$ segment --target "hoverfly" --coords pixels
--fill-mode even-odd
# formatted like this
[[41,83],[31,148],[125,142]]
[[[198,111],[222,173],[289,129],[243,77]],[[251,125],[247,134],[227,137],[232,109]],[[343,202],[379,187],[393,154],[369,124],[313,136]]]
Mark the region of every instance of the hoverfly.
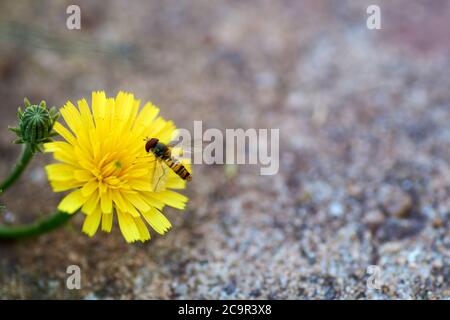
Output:
[[[172,148],[176,146],[180,141],[173,141],[167,144],[162,143],[158,138],[146,138],[145,151],[152,154],[155,158],[156,162],[154,171],[153,176],[153,185],[155,186],[155,190],[157,192],[159,184],[161,180],[166,174],[167,168],[169,168],[182,179],[188,181],[192,181],[192,175],[185,166],[178,160],[174,156],[172,152]],[[165,166],[160,164],[160,163],[164,162]]]

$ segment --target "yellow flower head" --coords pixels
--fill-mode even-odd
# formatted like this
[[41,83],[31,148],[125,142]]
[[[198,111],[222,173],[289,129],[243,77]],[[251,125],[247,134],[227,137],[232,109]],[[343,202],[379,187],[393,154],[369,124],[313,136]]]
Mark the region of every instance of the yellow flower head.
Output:
[[100,224],[103,231],[110,232],[112,228],[114,211],[117,215],[120,230],[128,243],[139,240],[143,242],[150,239],[150,234],[142,218],[158,233],[163,234],[172,226],[161,212],[165,204],[183,210],[188,199],[184,196],[168,189],[184,189],[186,182],[170,170],[163,171],[165,176],[156,189],[153,177],[156,173],[156,168],[163,165],[150,154],[146,154],[144,138],[154,137],[167,144],[176,134],[176,126],[170,121],[166,121],[161,117],[157,117],[160,110],[149,102],[139,111],[140,102],[130,93],[119,92],[116,98],[107,98],[104,92],[92,92],[91,110],[85,99],[78,101],[78,109],[69,101],[59,110],[70,131],[59,122],[55,123],[54,130],[66,140],[47,143],[44,146],[46,152],[52,152],[58,163],[46,166],[46,171],[53,190],[57,192],[75,189],[60,201],[58,209],[71,214],[81,209],[86,215],[82,230],[91,237],[95,234]]

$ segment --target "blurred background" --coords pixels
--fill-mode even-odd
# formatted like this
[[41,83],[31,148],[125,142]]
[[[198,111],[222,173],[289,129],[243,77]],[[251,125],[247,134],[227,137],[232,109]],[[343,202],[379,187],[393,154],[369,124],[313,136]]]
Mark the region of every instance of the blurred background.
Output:
[[[35,103],[45,99],[48,105],[62,106],[68,99],[74,102],[96,90],[104,90],[112,97],[120,90],[132,91],[142,102],[151,101],[161,108],[161,114],[183,128],[192,128],[193,120],[202,120],[205,128],[280,128],[280,172],[273,176],[260,176],[258,166],[195,166],[195,179],[185,192],[191,199],[185,212],[165,210],[174,227],[164,238],[153,233],[151,243],[127,245],[116,224],[111,234],[97,233],[93,239],[81,234],[81,214],[66,227],[31,241],[0,243],[0,298],[5,299],[110,299],[246,298],[253,299],[441,299],[450,297],[450,247],[449,224],[450,200],[450,37],[450,1],[380,1],[295,0],[215,1],[202,0],[182,1],[34,1],[0,1],[0,177],[7,175],[21,148],[10,143],[15,138],[6,128],[16,123],[16,111],[25,96]],[[62,195],[52,193],[42,167],[52,159],[47,155],[37,155],[20,181],[0,199],[7,209],[0,217],[0,223],[15,225],[30,222],[54,208]],[[66,266],[78,264],[82,271],[82,290],[66,290]],[[66,7],[77,3],[81,9],[81,30],[66,29]],[[367,30],[367,8],[371,3],[380,5],[382,30]],[[380,290],[367,289],[368,265],[379,265],[383,284]]]

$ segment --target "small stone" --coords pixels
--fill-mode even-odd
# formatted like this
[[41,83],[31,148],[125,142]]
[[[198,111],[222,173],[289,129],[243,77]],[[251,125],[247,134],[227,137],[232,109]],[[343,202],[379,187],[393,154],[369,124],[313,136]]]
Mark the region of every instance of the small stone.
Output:
[[440,269],[444,267],[444,264],[442,260],[440,259],[438,259],[434,261],[433,260],[432,267],[436,269]]
[[256,298],[260,296],[261,295],[261,291],[259,289],[255,289],[253,290],[249,293],[250,297]]
[[332,300],[336,298],[336,291],[334,287],[332,286],[330,286],[326,288],[325,297],[326,300]]
[[42,168],[38,167],[39,168],[35,168],[31,171],[30,178],[32,182],[38,184],[45,181],[45,177],[46,177],[44,170]]
[[6,211],[4,214],[4,219],[5,223],[10,224],[14,223],[16,219],[15,215],[14,213],[10,211]]
[[347,193],[352,197],[356,198],[360,197],[363,193],[363,189],[360,185],[354,184],[349,184],[347,187]]
[[188,290],[188,288],[186,284],[181,284],[177,286],[176,285],[175,292],[178,296],[185,296],[187,294]]
[[409,216],[412,210],[413,203],[411,198],[409,194],[405,193],[401,188],[393,186],[389,186],[382,188],[379,200],[382,207],[385,212],[390,215],[399,218],[405,218]]
[[279,280],[281,288],[285,289],[287,287],[288,281],[287,277],[284,275],[280,275]]
[[98,296],[94,293],[92,292],[88,294],[84,297],[84,300],[99,300]]
[[55,280],[49,280],[48,283],[48,287],[49,289],[53,289],[53,290],[57,289],[60,285],[59,281]]
[[368,224],[373,226],[380,225],[385,221],[385,217],[381,211],[377,209],[373,209],[373,210],[368,211],[365,215],[363,219],[364,223]]
[[233,283],[229,283],[224,289],[225,292],[229,295],[233,294],[235,292],[236,288],[235,284]]
[[310,193],[306,191],[303,191],[297,196],[296,201],[299,205],[307,203],[311,201],[312,197]]
[[341,203],[334,201],[336,202],[332,202],[329,207],[329,211],[331,215],[337,217],[341,216],[344,212],[344,209]]
[[433,223],[432,224],[434,228],[440,228],[444,226],[443,220],[439,217],[435,217],[437,218],[433,219]]
[[256,82],[258,87],[265,89],[269,89],[273,88],[277,84],[277,80],[275,75],[271,72],[269,71],[265,71],[267,72],[262,72],[256,75]]

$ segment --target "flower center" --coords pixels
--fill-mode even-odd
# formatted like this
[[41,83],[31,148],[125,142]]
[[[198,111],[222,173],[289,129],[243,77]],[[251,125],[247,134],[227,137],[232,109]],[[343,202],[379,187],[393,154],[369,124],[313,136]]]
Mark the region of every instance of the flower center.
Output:
[[117,159],[114,163],[114,165],[116,168],[116,169],[120,170],[122,167],[122,163],[118,160]]

